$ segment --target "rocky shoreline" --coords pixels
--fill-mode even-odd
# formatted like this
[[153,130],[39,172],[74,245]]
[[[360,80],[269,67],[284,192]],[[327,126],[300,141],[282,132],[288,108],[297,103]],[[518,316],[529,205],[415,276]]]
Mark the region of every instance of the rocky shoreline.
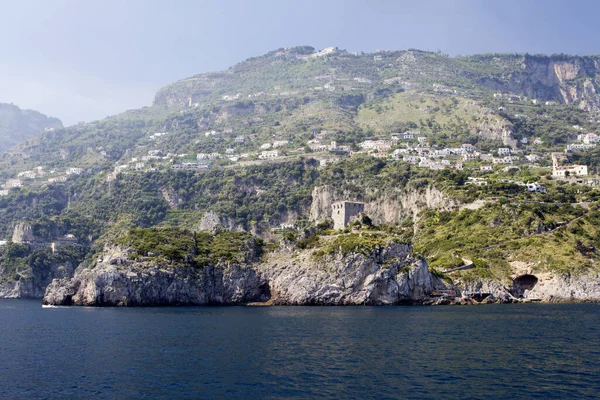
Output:
[[170,265],[151,258],[132,259],[126,249],[116,247],[108,248],[92,265],[79,267],[71,278],[54,279],[47,287],[42,301],[44,305],[113,306],[205,305],[431,305],[452,305],[537,302],[589,302],[600,301],[600,275],[596,273],[580,276],[562,276],[522,274],[508,286],[494,280],[482,280],[475,282],[454,282],[432,274],[425,259],[414,259],[409,245],[392,243],[386,247],[375,249],[367,255],[358,253],[329,255],[317,261],[309,252],[292,255],[284,252],[272,254],[263,261],[255,263],[210,265],[203,268]]

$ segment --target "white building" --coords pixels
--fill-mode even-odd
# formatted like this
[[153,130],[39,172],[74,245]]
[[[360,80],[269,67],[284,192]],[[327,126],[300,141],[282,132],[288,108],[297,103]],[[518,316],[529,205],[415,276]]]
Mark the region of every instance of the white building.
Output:
[[23,186],[23,182],[19,179],[8,179],[4,185],[4,188],[7,189],[18,188]]
[[412,164],[416,164],[420,161],[420,157],[416,156],[406,155],[403,156],[403,161]]
[[68,168],[66,172],[67,175],[79,175],[83,173],[83,169],[81,168]]
[[167,133],[165,132],[159,132],[155,133],[151,135],[150,134],[150,139],[155,139],[159,137],[167,135]]
[[568,144],[565,150],[566,152],[577,151],[581,151],[590,149],[596,147],[596,144]]
[[264,150],[268,149],[272,147],[272,144],[270,143],[265,143],[260,146],[260,149]]
[[36,177],[36,173],[33,171],[22,171],[24,172],[20,172],[16,175],[19,177],[27,178],[28,179],[32,179]]
[[493,167],[490,165],[484,165],[480,167],[480,170],[483,171],[493,171]]
[[65,176],[56,176],[58,177],[49,178],[48,181],[50,183],[66,182],[67,181],[67,177]]
[[488,185],[487,184],[487,180],[486,178],[468,177],[468,180],[463,184],[467,185],[484,186]]
[[259,159],[271,159],[279,157],[279,155],[280,155],[278,150],[274,150],[270,151],[262,151],[261,155],[259,155]]
[[150,150],[149,152],[148,150],[148,155],[151,156],[156,156],[160,157],[164,156],[164,153],[160,150]]
[[552,176],[555,177],[580,176],[588,176],[588,170],[586,165],[569,165],[567,166],[554,166],[553,169]]
[[475,151],[475,149],[473,145],[471,144],[462,144],[461,148],[465,151],[469,153],[471,153]]
[[537,162],[539,160],[539,156],[538,156],[535,154],[528,154],[530,155],[526,155],[525,158],[526,160],[533,163],[533,162]]
[[527,186],[527,191],[529,192],[546,193],[546,187],[537,182],[533,183],[527,183],[526,188]]
[[365,140],[359,144],[359,148],[360,147],[366,150],[376,150],[381,151],[391,149],[392,145],[391,141],[383,140]]
[[289,144],[289,141],[285,140],[281,140],[277,141],[274,141],[272,145],[274,149],[275,148],[286,146]]
[[453,153],[448,149],[441,149],[439,150],[435,150],[432,155],[432,156],[437,157],[444,157],[449,156]]
[[509,148],[498,148],[497,153],[498,151],[498,155],[502,157],[502,156],[506,156],[511,154],[511,149]]
[[512,164],[513,160],[513,157],[509,156],[505,156],[507,157],[497,158],[493,158],[492,161],[493,164]]

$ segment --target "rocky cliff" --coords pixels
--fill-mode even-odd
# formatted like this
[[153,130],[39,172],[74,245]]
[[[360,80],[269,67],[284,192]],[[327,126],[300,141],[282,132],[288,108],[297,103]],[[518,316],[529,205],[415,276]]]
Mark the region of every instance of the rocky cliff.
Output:
[[[429,208],[446,211],[454,209],[461,205],[459,202],[449,197],[443,192],[435,187],[426,187],[426,188],[406,190],[393,196],[389,195],[379,197],[365,205],[365,213],[373,220],[376,225],[382,225],[398,223],[407,218],[416,220],[419,213],[425,209]],[[338,192],[331,186],[316,186],[312,193],[312,202],[310,212],[310,219],[314,221],[320,221],[326,218],[330,218],[332,211],[331,206],[334,202],[348,199]]]
[[253,268],[243,265],[227,265],[209,266],[201,269],[184,266],[174,266],[151,259],[133,260],[127,250],[119,247],[107,248],[91,267],[78,269],[73,277],[55,280],[48,286],[43,300],[43,304],[62,305],[110,306],[188,305],[237,304],[258,301],[265,301],[269,298],[268,289],[265,283]]
[[600,302],[600,273],[596,271],[583,271],[578,274],[553,272],[549,271],[537,271],[532,265],[514,260],[511,264],[512,273],[509,280],[504,282],[492,279],[480,279],[464,281],[456,280],[456,284],[464,298],[469,298],[469,294],[478,294],[483,297],[477,299],[489,303],[501,303],[537,301],[550,302]]
[[597,57],[587,56],[542,56],[524,55],[519,57],[517,67],[514,71],[507,71],[502,79],[491,79],[487,78],[482,80],[483,85],[494,90],[500,90],[513,93],[522,94],[529,97],[544,100],[552,100],[567,104],[579,103],[582,108],[589,110],[597,110],[600,106],[600,97],[598,97],[598,86],[600,82],[600,61]]
[[[383,247],[377,247],[367,254],[356,252],[345,254],[337,253],[317,257],[309,250],[292,253],[285,249],[270,254],[262,262],[241,265],[229,264],[210,266],[200,269],[183,266],[174,266],[149,258],[132,260],[128,249],[108,247],[93,265],[79,267],[72,278],[57,273],[45,292],[42,303],[50,305],[125,306],[172,305],[228,305],[254,303],[281,305],[369,305],[506,303],[536,301],[558,302],[567,301],[600,301],[600,273],[588,272],[579,275],[548,273],[518,272],[511,281],[504,282],[492,279],[459,280],[443,279],[432,273],[425,259],[413,259],[411,246],[393,243]],[[40,297],[40,289],[29,281],[22,281],[10,286],[0,286],[0,297]]]
[[303,253],[291,260],[284,254],[276,254],[264,263],[257,266],[269,284],[272,303],[284,305],[353,305],[364,304],[375,305],[409,303],[421,303],[433,300],[431,294],[437,290],[450,289],[449,285],[429,272],[427,263],[423,260],[414,260],[411,256],[411,246],[392,243],[386,247],[374,249],[370,254],[351,253],[344,256],[338,253],[315,259],[310,253]]
[[[49,284],[55,279],[67,279],[73,275],[76,266],[69,262],[63,263],[50,263],[44,273],[42,273],[31,268],[19,271],[19,280],[15,281],[0,281],[0,299],[33,298],[42,298]],[[0,275],[3,275],[3,268],[0,264]]]
[[122,248],[108,248],[91,267],[80,267],[72,278],[55,279],[48,287],[43,300],[43,304],[54,305],[122,306],[181,304],[199,305],[216,304],[242,304],[252,302],[267,302],[282,305],[320,304],[329,305],[422,303],[432,300],[431,294],[436,290],[448,288],[448,284],[431,274],[424,260],[412,260],[409,246],[397,244],[391,244],[384,248],[377,248],[367,255],[354,253],[343,256],[339,254],[316,260],[309,250],[292,259],[285,252],[272,254],[265,262],[252,265],[223,265],[211,266],[200,269],[182,266],[175,267],[150,259],[132,260],[127,250]]

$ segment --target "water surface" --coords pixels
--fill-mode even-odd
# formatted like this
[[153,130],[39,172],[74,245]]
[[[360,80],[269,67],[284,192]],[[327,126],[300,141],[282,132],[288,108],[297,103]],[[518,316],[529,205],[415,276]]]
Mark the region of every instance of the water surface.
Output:
[[52,398],[152,398],[424,398],[435,399],[524,398],[598,398],[600,386],[600,306],[595,304],[544,304],[426,307],[241,307],[123,308],[42,308],[38,301],[0,300],[0,397],[8,399]]

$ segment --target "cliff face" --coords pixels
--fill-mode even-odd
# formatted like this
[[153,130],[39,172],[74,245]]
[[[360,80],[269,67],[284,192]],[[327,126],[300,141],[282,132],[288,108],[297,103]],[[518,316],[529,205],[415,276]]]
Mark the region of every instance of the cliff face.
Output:
[[109,306],[189,305],[236,304],[257,301],[264,301],[268,299],[268,289],[256,271],[248,266],[232,265],[212,266],[201,269],[186,267],[175,267],[148,260],[136,261],[130,259],[127,251],[120,248],[110,248],[89,268],[79,268],[73,278],[57,279],[48,286],[43,300],[43,304],[64,305]]
[[503,79],[483,79],[483,85],[491,89],[505,91],[543,100],[552,100],[567,104],[580,103],[581,107],[588,110],[597,110],[600,106],[600,99],[597,95],[600,82],[600,61],[592,57],[564,56],[529,56],[525,55],[522,60],[519,70],[510,73]]
[[269,283],[272,303],[284,305],[351,305],[364,304],[375,305],[409,303],[419,303],[431,301],[431,294],[436,290],[449,288],[447,284],[430,273],[427,264],[424,260],[413,260],[410,255],[411,251],[409,245],[391,244],[385,248],[377,249],[367,256],[362,254],[354,253],[343,256],[339,254],[327,256],[317,261],[307,253],[302,254],[295,259],[291,260],[283,254],[273,256],[266,262],[257,266]]
[[[43,303],[49,305],[123,306],[177,305],[230,305],[257,302],[278,305],[369,305],[506,303],[536,301],[600,301],[600,273],[590,272],[579,275],[544,273],[535,273],[530,270],[516,272],[510,282],[487,279],[460,281],[443,280],[431,273],[425,259],[413,259],[411,246],[395,243],[382,247],[377,247],[367,254],[355,252],[344,255],[339,253],[315,257],[309,249],[292,254],[284,249],[268,255],[264,261],[255,264],[210,266],[203,269],[170,266],[151,259],[131,260],[126,249],[109,247],[91,267],[79,267],[71,279],[57,273],[45,292]],[[9,287],[0,285],[0,297],[40,297],[40,288],[25,280]],[[439,295],[453,291],[457,297]]]
[[538,280],[535,286],[525,292],[523,296],[527,299],[539,299],[545,301],[600,301],[600,273],[591,272],[580,275],[576,275],[566,274],[562,275],[552,274],[542,274],[536,277]]
[[511,265],[512,271],[510,280],[506,282],[490,279],[471,280],[466,282],[456,281],[456,285],[462,293],[484,293],[490,296],[485,298],[485,302],[506,303],[522,301],[567,302],[571,301],[576,302],[600,301],[600,273],[596,271],[587,271],[576,274],[566,274],[547,271],[536,271],[533,266],[523,262],[513,261]]
[[276,253],[265,262],[253,265],[236,265],[212,266],[201,269],[166,266],[152,260],[135,261],[130,259],[126,250],[119,248],[109,248],[90,268],[79,268],[72,278],[55,279],[48,287],[43,300],[43,304],[56,305],[120,306],[182,304],[196,305],[219,304],[238,304],[270,301],[275,304],[285,305],[318,304],[331,305],[421,303],[431,300],[431,292],[445,288],[449,285],[429,273],[427,262],[411,260],[409,246],[391,243],[387,248],[376,249],[368,255],[353,253],[345,256],[333,255],[318,261],[310,257],[310,251],[304,252],[294,260],[285,253]]
[[[376,225],[385,224],[391,224],[401,222],[408,217],[415,220],[420,212],[427,208],[431,208],[445,211],[457,208],[460,205],[458,201],[452,199],[435,187],[428,187],[416,190],[409,190],[393,196],[385,195],[365,204],[365,213],[373,220]],[[336,201],[347,199],[336,192],[335,188],[328,186],[319,186],[314,188],[312,195],[312,202],[310,212],[310,218],[314,221],[319,221],[331,217],[332,210],[331,205]]]
[[[42,298],[49,284],[55,279],[59,279],[68,278],[72,276],[75,269],[74,265],[68,262],[57,264],[50,264],[44,274],[36,272],[32,269],[25,271],[19,271],[20,277],[19,281],[0,282],[0,299],[29,298]],[[3,269],[0,264],[0,271]]]

